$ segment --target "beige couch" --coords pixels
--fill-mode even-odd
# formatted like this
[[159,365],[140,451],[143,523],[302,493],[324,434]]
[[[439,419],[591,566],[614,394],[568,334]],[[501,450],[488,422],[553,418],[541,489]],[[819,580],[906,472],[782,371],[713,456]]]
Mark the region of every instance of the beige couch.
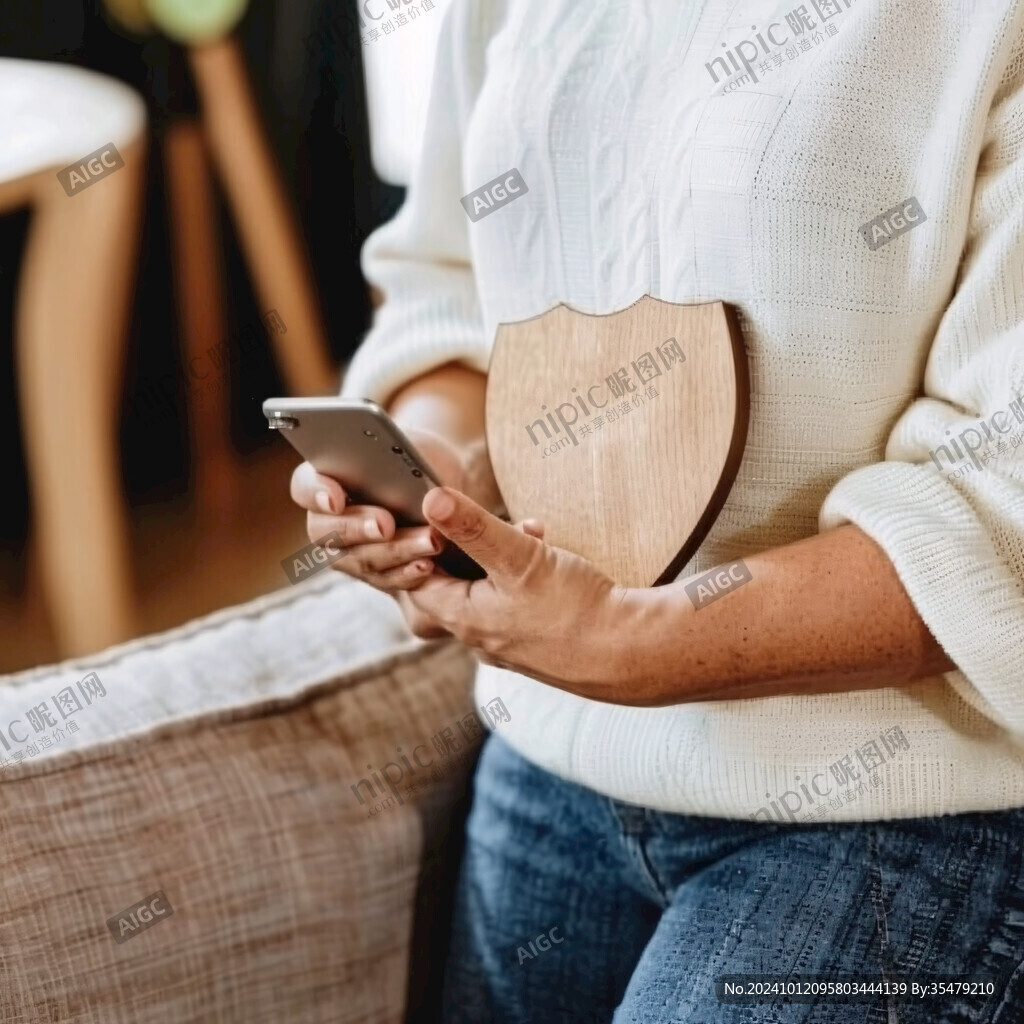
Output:
[[[432,740],[472,712],[472,658],[453,642],[423,643],[409,636],[391,600],[331,572],[304,584],[88,659],[0,678],[0,1022],[94,1024],[333,1024],[432,1020],[447,927],[446,903],[456,858],[469,769],[479,738],[444,758]],[[368,791],[389,790],[371,805]]]

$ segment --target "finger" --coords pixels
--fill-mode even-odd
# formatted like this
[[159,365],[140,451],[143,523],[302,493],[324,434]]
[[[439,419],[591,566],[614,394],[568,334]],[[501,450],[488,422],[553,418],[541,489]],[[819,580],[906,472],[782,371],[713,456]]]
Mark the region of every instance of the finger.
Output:
[[383,573],[419,559],[429,560],[443,549],[444,540],[435,536],[436,532],[430,527],[424,526],[398,529],[391,541],[373,544],[363,544],[350,549],[350,554],[367,572]]
[[538,549],[538,540],[492,515],[461,492],[447,487],[437,487],[430,490],[423,499],[422,510],[429,523],[447,537],[491,575],[495,574],[519,577],[527,570]]
[[409,589],[407,598],[411,605],[445,627],[454,635],[459,635],[462,630],[474,631],[478,625],[477,619],[480,612],[468,599],[470,588],[475,584],[471,581],[456,579],[438,570],[422,579],[416,587]]
[[339,561],[335,567],[356,576],[377,589],[391,593],[414,590],[423,584],[425,580],[429,579],[435,570],[434,563],[429,559],[421,559],[381,572],[374,572],[351,566],[346,571]]
[[317,511],[329,515],[339,515],[345,510],[347,495],[339,482],[316,472],[310,462],[303,462],[296,468],[291,477],[290,492],[293,501],[302,508],[308,511]]
[[522,531],[528,535],[542,540],[545,532],[545,526],[540,520],[534,519],[527,519],[518,524]]
[[346,548],[344,557],[337,559],[329,565],[331,569],[360,580],[376,589],[389,593],[412,589],[418,586],[436,570],[431,558],[421,558],[384,570],[376,570],[369,567],[368,558],[372,553],[376,553],[387,544],[373,544]]
[[311,541],[315,542],[332,531],[337,531],[343,544],[347,547],[368,543],[378,543],[391,540],[395,532],[395,524],[393,516],[387,510],[377,506],[348,505],[343,516],[330,516],[311,511],[307,515],[307,533]]
[[407,623],[413,634],[423,639],[432,639],[450,636],[450,632],[430,616],[417,608],[412,604],[407,593],[401,593],[397,595],[397,600]]

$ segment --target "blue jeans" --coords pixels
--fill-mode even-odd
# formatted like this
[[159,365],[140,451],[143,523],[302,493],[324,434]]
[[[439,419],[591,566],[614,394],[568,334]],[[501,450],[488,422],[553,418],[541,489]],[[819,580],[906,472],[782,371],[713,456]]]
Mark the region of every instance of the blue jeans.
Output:
[[[878,822],[787,825],[663,813],[615,801],[533,766],[493,733],[485,743],[476,774],[444,982],[444,1024],[662,1024],[875,1024],[1020,1024],[1024,1018],[1024,810]],[[927,982],[933,976],[993,983],[993,994],[951,994],[912,998],[868,994],[868,1002],[767,1000],[742,1006],[720,1001],[714,980],[724,975],[845,977],[849,981]]]

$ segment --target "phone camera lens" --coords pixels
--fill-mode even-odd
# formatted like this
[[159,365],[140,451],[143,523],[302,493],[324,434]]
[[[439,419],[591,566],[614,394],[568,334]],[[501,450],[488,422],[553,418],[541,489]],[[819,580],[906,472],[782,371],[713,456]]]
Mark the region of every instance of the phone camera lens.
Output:
[[399,446],[393,445],[391,449],[393,453],[399,454],[403,454],[403,449]]
[[299,424],[296,418],[287,416],[283,414],[274,412],[268,415],[268,425],[269,429],[278,430],[288,430],[293,429]]
[[423,475],[421,471],[417,469],[414,469],[411,471],[413,476],[418,477],[422,477]]

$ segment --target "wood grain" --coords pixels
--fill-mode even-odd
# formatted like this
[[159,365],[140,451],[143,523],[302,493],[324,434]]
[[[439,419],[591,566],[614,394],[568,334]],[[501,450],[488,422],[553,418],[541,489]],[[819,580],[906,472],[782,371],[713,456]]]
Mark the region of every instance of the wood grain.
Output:
[[512,521],[534,516],[545,522],[547,541],[589,558],[622,585],[646,587],[670,582],[691,558],[723,506],[743,456],[749,413],[749,381],[742,337],[733,311],[722,302],[681,306],[645,296],[626,309],[610,315],[591,315],[560,305],[531,320],[499,325],[489,369],[486,408],[488,445],[495,474]]

